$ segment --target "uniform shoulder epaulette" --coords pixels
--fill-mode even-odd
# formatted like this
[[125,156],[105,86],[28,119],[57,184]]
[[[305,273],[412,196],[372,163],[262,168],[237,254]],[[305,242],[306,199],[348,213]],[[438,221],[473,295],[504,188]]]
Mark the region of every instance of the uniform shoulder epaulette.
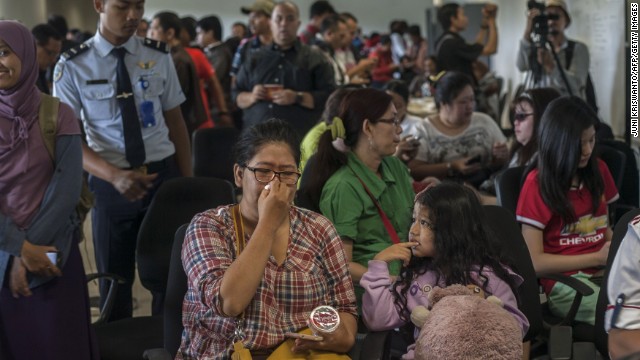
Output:
[[147,38],[143,39],[143,44],[148,47],[164,53],[168,53],[169,51],[167,44],[163,42]]
[[91,47],[88,43],[83,43],[69,49],[61,54],[61,58],[62,57],[66,60],[70,60],[86,51]]

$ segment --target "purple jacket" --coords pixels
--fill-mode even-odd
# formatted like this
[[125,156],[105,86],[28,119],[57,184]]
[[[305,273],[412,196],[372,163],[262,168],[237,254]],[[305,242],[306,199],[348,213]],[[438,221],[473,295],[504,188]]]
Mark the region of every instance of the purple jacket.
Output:
[[[372,259],[368,264],[368,270],[360,280],[360,284],[365,290],[362,300],[362,315],[365,323],[370,330],[375,331],[387,330],[400,327],[405,324],[395,307],[390,276],[386,262]],[[487,295],[493,295],[499,298],[503,303],[505,309],[513,315],[521,326],[523,337],[529,327],[529,323],[526,317],[518,308],[516,298],[508,284],[496,276],[493,272],[485,270],[482,274],[488,278],[487,289]],[[418,304],[429,308],[428,296],[433,286],[446,286],[442,278],[436,284],[436,274],[432,272],[427,272],[412,281],[411,287],[408,293],[407,306],[410,313]],[[402,359],[414,359],[414,343],[408,347],[408,351]],[[518,286],[523,282],[522,277],[508,269],[510,275]],[[415,329],[414,340],[419,336],[419,329]]]

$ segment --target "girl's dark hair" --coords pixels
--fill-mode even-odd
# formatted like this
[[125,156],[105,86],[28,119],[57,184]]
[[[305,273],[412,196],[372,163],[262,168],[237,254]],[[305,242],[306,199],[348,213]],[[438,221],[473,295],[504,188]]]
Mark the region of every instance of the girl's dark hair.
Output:
[[538,140],[537,136],[540,120],[549,103],[560,96],[560,94],[556,89],[550,88],[538,88],[526,90],[517,97],[514,102],[514,110],[516,105],[521,102],[526,102],[533,108],[533,127],[531,137],[528,143],[524,146],[517,141],[514,141],[511,148],[511,157],[513,157],[516,152],[519,152],[518,162],[517,166],[525,166],[534,155],[538,149]]
[[595,148],[587,165],[583,168],[578,168],[582,150],[581,138],[584,131],[593,126],[597,130],[599,120],[594,112],[586,102],[575,96],[566,96],[552,101],[548,106],[541,119],[538,135],[539,142],[537,163],[540,192],[543,200],[553,213],[560,215],[565,224],[572,224],[577,220],[574,208],[567,196],[571,186],[573,177],[577,174],[578,179],[589,191],[592,197],[592,210],[594,214],[599,207],[604,188],[604,184],[598,167]]
[[251,159],[258,153],[263,146],[272,143],[284,143],[288,145],[297,165],[300,163],[300,141],[297,132],[285,121],[273,118],[245,129],[240,135],[238,140],[233,149],[234,158],[236,163],[241,166],[246,166]]
[[[451,182],[444,182],[417,195],[416,203],[429,210],[429,220],[433,226],[433,237],[435,256],[428,258],[412,257],[410,264],[402,269],[399,280],[394,284],[394,303],[402,319],[408,322],[410,314],[407,308],[407,294],[415,277],[430,271],[436,272],[436,284],[443,279],[446,286],[457,284],[468,285],[473,284],[488,292],[488,271],[509,285],[517,298],[517,285],[505,267],[510,265],[511,261],[499,253],[500,245],[484,222],[482,207],[475,193],[463,185]],[[477,281],[471,276],[479,273]]]
[[[339,116],[342,120],[346,131],[344,144],[352,148],[356,145],[362,130],[362,126],[365,119],[375,124],[384,114],[392,102],[391,96],[382,91],[369,88],[357,89],[348,91],[341,102]],[[328,179],[339,169],[347,163],[347,155],[335,149],[332,143],[333,139],[330,131],[326,131],[319,139],[315,166],[304,175],[309,176],[308,185],[305,190],[314,204],[318,204],[324,186]]]
[[471,78],[464,74],[456,71],[449,71],[438,80],[436,88],[435,100],[438,110],[442,104],[451,104],[456,97],[463,91],[466,86],[474,87]]

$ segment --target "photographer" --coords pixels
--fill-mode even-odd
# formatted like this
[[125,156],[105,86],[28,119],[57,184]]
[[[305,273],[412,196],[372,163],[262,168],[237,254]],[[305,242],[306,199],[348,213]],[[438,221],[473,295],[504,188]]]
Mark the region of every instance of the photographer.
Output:
[[444,31],[443,35],[437,40],[436,45],[437,62],[441,66],[441,70],[461,72],[473,80],[473,87],[477,88],[477,82],[475,81],[472,69],[472,63],[480,56],[488,56],[496,53],[498,44],[496,22],[497,6],[493,4],[487,4],[482,10],[483,17],[481,27],[474,44],[467,43],[459,33],[466,29],[469,21],[467,16],[465,15],[463,7],[456,3],[451,3],[441,6],[438,10],[438,20]]
[[[595,107],[595,96],[590,96],[594,99],[588,99],[587,92],[590,59],[588,48],[584,43],[568,39],[565,35],[565,29],[570,25],[571,21],[565,1],[561,0],[546,0],[544,5],[530,0],[528,4],[527,23],[523,38],[520,43],[517,66],[520,71],[530,71],[525,82],[526,88],[552,87],[558,90],[563,95],[576,95]],[[558,56],[554,59],[552,51]]]

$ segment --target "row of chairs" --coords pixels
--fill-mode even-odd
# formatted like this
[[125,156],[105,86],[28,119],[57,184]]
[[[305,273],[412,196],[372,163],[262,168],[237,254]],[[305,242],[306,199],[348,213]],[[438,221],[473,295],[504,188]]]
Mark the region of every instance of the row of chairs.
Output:
[[[182,299],[186,290],[186,281],[180,282],[182,268],[179,251],[184,236],[177,233],[175,240],[172,235],[181,224],[188,223],[196,213],[224,204],[236,202],[234,188],[229,181],[233,181],[233,161],[229,149],[237,141],[238,133],[236,129],[227,128],[200,130],[196,132],[193,139],[193,159],[195,175],[200,177],[175,179],[167,182],[159,190],[142,225],[138,239],[137,258],[141,282],[153,295],[153,313],[151,317],[129,319],[108,323],[104,321],[105,313],[95,325],[103,359],[140,359],[145,350],[163,347],[174,356],[179,344],[181,331],[181,311]],[[371,333],[365,340],[366,355],[361,354],[359,358],[365,359],[388,358],[389,333]],[[498,231],[506,231],[504,209],[498,208],[487,211],[489,221],[493,218],[501,219],[494,228]],[[514,212],[518,194],[510,195],[512,200],[499,193],[499,201]],[[534,309],[541,308],[537,296],[521,296],[524,306]],[[515,219],[508,219],[513,222],[509,235],[499,237],[511,241],[521,235]],[[509,183],[517,183],[518,193],[523,171],[512,173],[506,172],[497,179],[510,177],[517,180]],[[539,332],[533,322],[526,339],[534,339]],[[148,359],[164,352],[156,350],[147,352]],[[619,179],[618,170],[612,169],[613,178]],[[171,288],[171,279],[182,287]],[[534,291],[537,295],[537,283],[526,292]],[[528,259],[527,247],[522,239],[522,245]],[[517,269],[522,273],[527,271],[525,264],[523,269]],[[109,312],[109,301],[103,310]],[[112,291],[117,291],[116,283]],[[511,207],[507,204],[511,200]]]

